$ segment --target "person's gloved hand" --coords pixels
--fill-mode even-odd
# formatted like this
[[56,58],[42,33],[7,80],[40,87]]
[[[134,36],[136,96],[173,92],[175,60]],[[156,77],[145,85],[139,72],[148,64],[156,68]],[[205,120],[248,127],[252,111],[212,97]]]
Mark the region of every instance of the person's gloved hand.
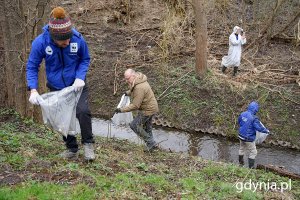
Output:
[[36,89],[32,89],[31,92],[29,100],[30,103],[34,105],[39,105],[39,103],[38,99],[41,98],[39,94]]
[[127,92],[122,93],[126,96],[128,96]]
[[268,134],[270,135],[274,135],[274,133],[269,131]]
[[117,113],[121,113],[121,109],[120,108],[116,108],[114,112]]
[[74,86],[75,92],[79,91],[80,89],[81,88],[85,86],[85,83],[82,79],[76,78],[72,86]]

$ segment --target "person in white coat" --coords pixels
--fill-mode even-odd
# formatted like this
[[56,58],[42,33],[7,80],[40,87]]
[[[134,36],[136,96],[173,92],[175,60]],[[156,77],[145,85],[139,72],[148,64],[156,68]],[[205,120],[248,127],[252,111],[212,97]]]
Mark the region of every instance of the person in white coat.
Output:
[[223,57],[221,62],[222,72],[224,73],[227,68],[227,67],[232,66],[234,67],[233,76],[236,76],[236,74],[240,65],[242,49],[242,45],[246,43],[246,37],[244,31],[243,33],[243,29],[237,26],[236,25],[233,29],[233,33],[229,36],[229,46],[228,55]]

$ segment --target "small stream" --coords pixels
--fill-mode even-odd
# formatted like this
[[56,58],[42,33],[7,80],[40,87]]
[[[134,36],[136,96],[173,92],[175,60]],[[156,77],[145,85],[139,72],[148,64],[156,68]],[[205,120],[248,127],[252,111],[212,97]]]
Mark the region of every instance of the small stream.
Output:
[[[181,131],[171,130],[167,130],[159,128],[154,128],[153,133],[155,141],[160,143],[160,148],[168,151],[188,153],[188,154],[201,156],[202,158],[216,161],[220,161],[236,163],[238,162],[238,156],[239,142],[231,141],[223,137],[218,137],[206,134],[196,133],[189,133]],[[278,147],[269,147],[257,146],[258,154],[256,158],[256,163],[263,164],[270,164],[283,167],[285,169],[294,173],[300,174],[300,152],[287,149],[282,149]],[[111,125],[110,137],[113,137],[121,139],[127,139],[138,144],[142,144],[142,142],[132,130],[128,127],[119,127],[112,124]],[[93,118],[92,121],[93,130],[94,134],[98,136],[107,137],[109,132],[108,129],[110,121]]]

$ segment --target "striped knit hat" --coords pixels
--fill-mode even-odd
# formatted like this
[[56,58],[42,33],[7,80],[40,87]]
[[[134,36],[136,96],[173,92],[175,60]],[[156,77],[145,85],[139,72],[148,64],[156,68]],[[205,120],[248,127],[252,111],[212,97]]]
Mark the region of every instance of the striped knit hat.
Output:
[[70,18],[66,16],[66,11],[61,7],[57,7],[53,9],[51,13],[49,22],[50,34],[53,40],[66,40],[71,38],[73,34],[72,31],[72,24]]

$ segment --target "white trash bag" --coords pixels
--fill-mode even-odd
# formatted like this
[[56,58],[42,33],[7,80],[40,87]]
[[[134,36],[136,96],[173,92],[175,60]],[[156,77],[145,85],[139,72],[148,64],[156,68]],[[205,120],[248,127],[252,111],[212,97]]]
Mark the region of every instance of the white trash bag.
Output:
[[[256,131],[256,137],[255,142],[256,144],[260,144],[263,143],[263,142],[267,137],[269,134],[260,132],[258,131]],[[265,127],[261,122],[260,122],[263,127]]]
[[[113,117],[111,118],[112,122],[116,125],[129,125],[133,118],[132,112],[127,112],[125,113],[115,113]],[[117,107],[118,108],[122,108],[129,105],[130,103],[130,97],[123,94],[122,98]]]
[[40,100],[39,98],[39,103],[41,107],[43,118],[43,122],[49,126],[54,130],[60,132],[63,136],[67,137],[67,135],[71,135],[76,136],[76,107],[82,92],[82,88],[79,92],[75,92],[75,91],[73,86],[69,86],[59,91],[50,92],[48,93],[42,94]]

